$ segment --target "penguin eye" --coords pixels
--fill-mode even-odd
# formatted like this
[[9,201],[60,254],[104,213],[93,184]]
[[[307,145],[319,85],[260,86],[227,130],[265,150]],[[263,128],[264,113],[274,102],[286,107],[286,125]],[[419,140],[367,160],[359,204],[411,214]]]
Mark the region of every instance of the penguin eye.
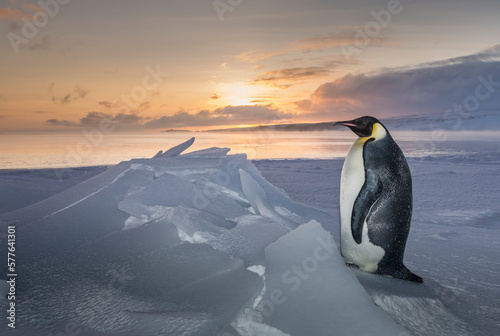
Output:
[[372,133],[373,125],[373,124],[369,122],[365,122],[361,124],[360,127],[362,129],[367,133]]

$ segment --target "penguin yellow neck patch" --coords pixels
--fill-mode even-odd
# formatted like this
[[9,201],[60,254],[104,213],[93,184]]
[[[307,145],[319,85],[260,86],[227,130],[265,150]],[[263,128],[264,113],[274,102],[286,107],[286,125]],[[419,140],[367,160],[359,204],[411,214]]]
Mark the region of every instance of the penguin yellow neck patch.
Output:
[[387,133],[385,129],[381,124],[377,123],[374,123],[372,129],[372,133],[370,136],[366,137],[360,137],[355,141],[354,145],[359,146],[357,145],[362,145],[367,141],[370,139],[374,139],[374,141],[380,140],[381,139],[385,137]]
[[378,123],[374,123],[372,129],[372,135],[369,137],[366,138],[373,138],[376,140],[374,141],[381,139],[385,137],[387,133],[382,125]]

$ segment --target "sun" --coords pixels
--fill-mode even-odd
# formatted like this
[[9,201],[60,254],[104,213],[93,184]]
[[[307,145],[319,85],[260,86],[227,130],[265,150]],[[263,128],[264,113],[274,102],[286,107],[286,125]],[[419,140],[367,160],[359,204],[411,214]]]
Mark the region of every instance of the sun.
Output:
[[239,106],[244,105],[256,105],[262,102],[257,98],[263,94],[261,88],[246,83],[238,82],[231,83],[223,83],[219,84],[217,90],[217,94],[221,98],[211,102],[212,104],[223,105]]
[[234,95],[232,96],[228,96],[225,100],[227,101],[227,105],[239,106],[242,105],[253,105],[252,98],[242,96]]
[[259,124],[241,124],[243,125],[238,125],[237,128],[247,128],[259,126]]

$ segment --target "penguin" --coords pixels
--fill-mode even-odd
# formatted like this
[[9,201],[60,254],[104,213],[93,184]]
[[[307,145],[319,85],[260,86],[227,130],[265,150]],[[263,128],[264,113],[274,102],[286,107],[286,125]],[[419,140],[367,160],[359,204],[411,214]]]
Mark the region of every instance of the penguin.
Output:
[[410,228],[412,209],[412,181],[409,167],[402,151],[383,124],[376,117],[364,116],[353,120],[336,122],[334,126],[340,125],[348,127],[359,137],[353,144],[345,160],[341,175],[340,199],[341,235],[341,251],[348,264],[352,264],[367,272],[386,275],[405,280],[422,283],[423,279],[409,270],[403,263],[405,247]]

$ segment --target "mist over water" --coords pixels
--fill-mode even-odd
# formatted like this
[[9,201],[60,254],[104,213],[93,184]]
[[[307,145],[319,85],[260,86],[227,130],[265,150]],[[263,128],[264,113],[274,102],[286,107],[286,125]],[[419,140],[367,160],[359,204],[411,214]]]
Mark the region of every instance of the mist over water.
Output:
[[[210,147],[231,147],[230,154],[245,153],[249,159],[328,159],[345,157],[356,136],[349,131],[285,132],[267,131],[258,132],[185,132],[163,133],[115,133],[98,136],[87,136],[83,133],[70,133],[48,134],[43,133],[21,134],[0,134],[0,169],[47,168],[73,167],[116,164],[134,158],[151,158],[160,150],[164,150],[183,142],[194,136],[196,140],[189,152]],[[393,131],[392,135],[408,157],[419,157],[433,155],[469,155],[484,151],[495,153],[499,151],[500,135],[494,132],[451,132],[434,141],[431,132],[417,132]]]

